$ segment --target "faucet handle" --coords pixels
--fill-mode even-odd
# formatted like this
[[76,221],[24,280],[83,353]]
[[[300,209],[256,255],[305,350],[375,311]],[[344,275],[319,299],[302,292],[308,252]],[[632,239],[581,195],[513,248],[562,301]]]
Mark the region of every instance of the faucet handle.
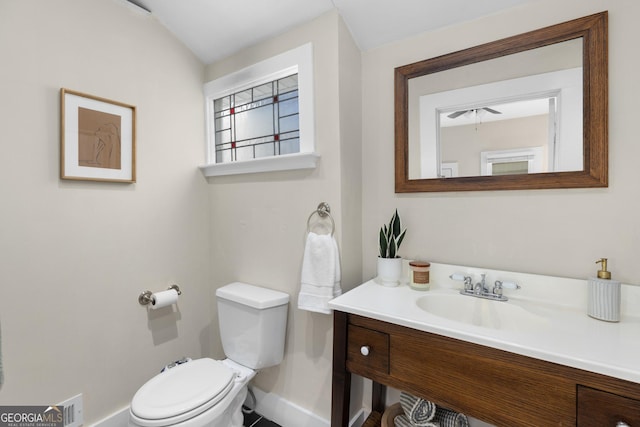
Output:
[[460,273],[454,273],[448,277],[452,280],[459,281],[463,281],[464,283],[464,289],[467,290],[471,290],[473,287],[472,283],[472,279],[470,276]]
[[521,287],[521,286],[514,282],[504,281],[506,282],[496,281],[496,286],[499,282],[502,288],[513,289],[520,289]]
[[520,289],[521,287],[517,284],[518,283],[505,281],[505,282],[500,281],[496,281],[494,285],[493,292],[496,295],[502,295],[502,292],[503,288],[514,289]]

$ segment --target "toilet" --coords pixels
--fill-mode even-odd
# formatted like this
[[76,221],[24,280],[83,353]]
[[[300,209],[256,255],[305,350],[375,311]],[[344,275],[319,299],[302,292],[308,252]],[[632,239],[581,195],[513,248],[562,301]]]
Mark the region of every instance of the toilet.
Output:
[[283,358],[289,294],[248,284],[236,282],[217,289],[216,293],[220,334],[226,359],[221,361],[208,358],[176,362],[146,382],[135,394],[130,405],[129,425],[133,427],[162,427],[166,426],[187,427],[241,427],[243,423],[242,405],[246,398],[249,381],[256,375],[256,370],[280,364]]

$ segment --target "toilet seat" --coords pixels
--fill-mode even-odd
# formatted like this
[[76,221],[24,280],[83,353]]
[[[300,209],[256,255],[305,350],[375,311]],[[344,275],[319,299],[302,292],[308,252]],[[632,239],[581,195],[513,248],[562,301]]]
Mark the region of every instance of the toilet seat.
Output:
[[142,386],[135,395],[131,403],[131,414],[135,416],[137,424],[150,427],[175,424],[194,417],[206,411],[215,405],[226,396],[233,387],[235,374],[231,369],[219,361],[207,358],[203,358],[182,364],[158,374]]

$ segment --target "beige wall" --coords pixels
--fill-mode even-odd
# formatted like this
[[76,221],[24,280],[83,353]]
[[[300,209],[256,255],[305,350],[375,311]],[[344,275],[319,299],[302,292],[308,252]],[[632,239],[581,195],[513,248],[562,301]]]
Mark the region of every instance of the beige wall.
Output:
[[459,176],[476,176],[481,175],[481,152],[490,151],[537,147],[543,147],[543,158],[542,163],[544,171],[548,171],[548,114],[509,119],[483,122],[479,119],[477,124],[442,127],[441,131],[442,162],[458,162]]
[[332,12],[296,29],[207,67],[206,80],[211,80],[308,42],[313,42],[315,107],[316,151],[322,156],[317,169],[211,178],[210,184],[213,246],[211,261],[215,286],[238,280],[280,290],[291,294],[285,357],[282,365],[261,371],[254,381],[258,387],[276,394],[324,418],[329,419],[330,404],[332,345],[332,316],[297,310],[297,298],[307,219],[321,201],[329,202],[336,225],[336,238],[341,251],[343,289],[347,290],[361,283],[361,185],[360,54],[337,13]]
[[[634,0],[541,0],[516,9],[393,44],[360,55],[338,15],[333,13],[205,68],[155,20],[135,13],[115,1],[59,0],[55,2],[0,0],[0,88],[4,135],[0,220],[0,315],[6,384],[0,390],[0,404],[55,403],[82,391],[85,398],[85,420],[90,423],[126,405],[137,388],[166,362],[182,356],[221,355],[212,289],[236,279],[287,291],[292,297],[285,362],[258,375],[256,384],[328,419],[329,415],[332,318],[295,309],[307,217],[321,200],[332,204],[342,258],[345,290],[374,275],[378,229],[397,207],[409,231],[401,250],[404,257],[582,278],[594,272],[596,258],[607,256],[616,279],[638,284],[635,268],[640,239],[637,223],[640,148],[634,126],[639,82],[635,77],[640,61],[634,54],[640,5]],[[400,195],[393,192],[393,67],[607,9],[610,13],[610,188],[602,189],[421,194]],[[318,169],[215,178],[207,184],[195,167],[204,157],[202,83],[310,41],[314,43],[317,150],[322,156]],[[59,181],[58,176],[59,90],[62,86],[138,106],[138,183],[131,185]],[[149,315],[135,300],[143,289],[159,290],[174,280],[184,288],[177,313],[160,312]]]
[[[640,66],[640,57],[630,54],[636,50],[635,42],[638,38],[637,17],[640,13],[640,3],[632,0],[571,0],[566,1],[542,0],[527,5],[461,25],[447,28],[363,53],[363,141],[367,142],[363,157],[363,262],[365,279],[375,275],[376,231],[397,207],[409,230],[400,252],[403,256],[421,258],[433,261],[581,278],[596,273],[595,262],[599,257],[608,257],[615,278],[630,283],[640,283],[637,274],[637,255],[640,251],[640,233],[637,216],[640,175],[636,162],[640,154],[635,116],[639,85],[633,70]],[[609,9],[609,118],[610,130],[609,187],[605,189],[511,191],[502,192],[395,194],[393,168],[393,71],[394,67],[590,14]]]
[[[204,131],[202,86],[204,66],[152,18],[134,12],[119,1],[105,0],[0,0],[0,100],[2,163],[0,173],[0,315],[5,383],[0,389],[0,404],[54,404],[83,392],[85,426],[127,405],[136,389],[168,362],[186,355],[198,357],[210,353],[210,252],[208,186],[196,166],[204,157]],[[137,106],[138,182],[134,184],[59,181],[59,89],[63,87]],[[169,308],[149,314],[136,300],[142,290],[161,291],[174,281],[184,289],[175,314]]]

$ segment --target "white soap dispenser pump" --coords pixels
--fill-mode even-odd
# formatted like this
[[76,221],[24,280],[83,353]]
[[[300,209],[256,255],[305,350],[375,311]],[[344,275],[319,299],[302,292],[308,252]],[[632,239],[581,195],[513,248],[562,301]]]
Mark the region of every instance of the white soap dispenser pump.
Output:
[[621,283],[618,281],[611,280],[611,272],[607,271],[607,258],[602,258],[595,263],[601,263],[601,268],[597,273],[597,277],[592,277],[588,279],[588,315],[596,319],[612,322],[618,322],[620,318],[621,288]]

